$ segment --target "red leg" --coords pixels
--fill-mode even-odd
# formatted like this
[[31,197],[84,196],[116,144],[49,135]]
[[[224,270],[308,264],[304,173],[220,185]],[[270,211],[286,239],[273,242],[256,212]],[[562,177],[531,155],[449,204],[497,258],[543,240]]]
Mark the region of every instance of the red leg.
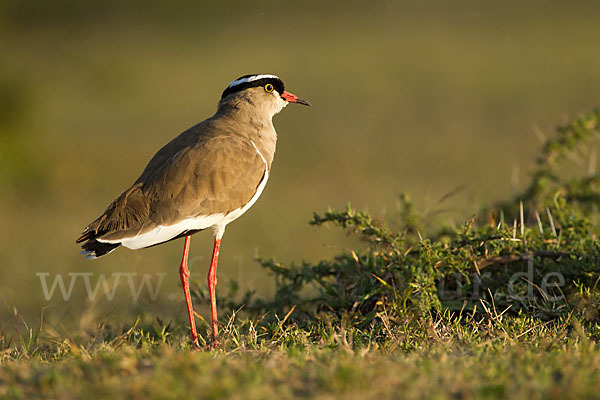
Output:
[[217,316],[216,295],[215,290],[217,282],[216,269],[217,271],[217,263],[218,259],[221,240],[220,238],[215,238],[214,247],[212,256],[211,263],[208,275],[208,284],[210,297],[211,307],[211,311],[213,336],[213,346],[216,348],[218,345],[218,341],[217,339],[218,335]]
[[190,236],[186,236],[185,238],[183,254],[179,272],[184,292],[186,303],[190,324],[192,338],[194,345],[198,348],[200,348],[197,335],[190,292],[189,287],[189,279],[190,273],[187,267],[187,263],[189,251]]

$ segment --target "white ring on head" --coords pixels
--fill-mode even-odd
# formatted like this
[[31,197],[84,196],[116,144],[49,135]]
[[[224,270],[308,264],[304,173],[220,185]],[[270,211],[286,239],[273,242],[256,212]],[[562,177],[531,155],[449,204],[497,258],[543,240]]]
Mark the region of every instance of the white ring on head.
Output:
[[264,75],[255,75],[248,77],[243,78],[233,81],[229,84],[228,88],[231,88],[240,84],[256,81],[257,80],[269,78],[280,79],[278,76],[274,75],[266,74],[262,74]]

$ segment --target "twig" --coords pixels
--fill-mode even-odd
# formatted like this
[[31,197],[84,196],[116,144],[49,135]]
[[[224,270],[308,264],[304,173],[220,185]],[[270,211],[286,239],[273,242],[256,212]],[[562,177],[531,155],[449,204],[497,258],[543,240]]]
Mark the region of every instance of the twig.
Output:
[[486,258],[479,259],[477,262],[480,270],[491,265],[498,264],[507,264],[509,263],[527,259],[531,257],[552,258],[558,258],[572,255],[569,253],[564,252],[542,251],[536,251],[532,253],[513,254],[501,256],[497,256]]

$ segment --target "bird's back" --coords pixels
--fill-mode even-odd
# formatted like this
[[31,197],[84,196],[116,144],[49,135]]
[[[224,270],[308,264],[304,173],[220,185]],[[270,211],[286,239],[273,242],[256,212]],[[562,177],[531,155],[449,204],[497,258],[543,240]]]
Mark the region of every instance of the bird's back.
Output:
[[[175,238],[188,231],[197,231],[212,226],[214,221],[242,207],[252,199],[263,179],[267,177],[269,165],[247,132],[242,132],[233,120],[216,115],[180,134],[156,153],[135,183],[111,203],[102,215],[86,227],[77,242],[86,242],[81,246],[95,256],[106,254],[120,244],[133,248],[148,247]],[[133,247],[127,245],[127,240],[157,231],[162,231],[156,238],[157,242],[151,238],[131,242]],[[162,227],[175,226],[182,223],[182,231],[173,236]]]

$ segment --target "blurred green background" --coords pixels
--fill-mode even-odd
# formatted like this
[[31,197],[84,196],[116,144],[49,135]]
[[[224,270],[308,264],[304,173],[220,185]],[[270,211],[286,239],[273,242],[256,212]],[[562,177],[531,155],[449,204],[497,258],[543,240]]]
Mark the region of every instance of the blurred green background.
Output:
[[[280,137],[270,182],[260,200],[245,216],[229,227],[224,238],[219,268],[219,288],[223,296],[229,279],[239,280],[242,289],[268,294],[273,284],[253,259],[257,255],[285,260],[316,259],[334,254],[350,244],[341,232],[311,228],[307,223],[314,211],[344,207],[349,202],[378,216],[393,213],[398,193],[407,192],[422,210],[446,209],[439,221],[458,221],[497,196],[512,193],[524,182],[540,142],[536,135],[550,134],[560,119],[598,105],[600,84],[600,3],[592,1],[416,2],[385,1],[199,2],[189,0],[130,2],[1,0],[0,5],[0,296],[0,328],[6,331],[16,324],[15,307],[27,321],[36,321],[43,307],[51,323],[88,327],[103,318],[119,325],[140,311],[166,319],[186,320],[178,273],[182,241],[133,252],[125,248],[97,261],[84,260],[74,242],[81,229],[100,214],[111,200],[134,181],[155,151],[177,134],[214,113],[221,92],[230,81],[247,73],[273,73],[281,76],[289,90],[312,102],[312,108],[290,106],[274,119]],[[49,284],[57,274],[63,274],[67,287],[72,272],[92,272],[92,287],[101,273],[166,273],[156,302],[144,290],[137,304],[132,300],[125,278],[112,302],[101,296],[89,302],[82,279],[77,278],[70,301],[63,301],[58,291],[46,302],[37,273],[49,273]],[[192,237],[192,273],[203,286],[212,245],[209,232]],[[464,184],[468,188],[442,205],[436,203],[446,193]],[[198,305],[197,310],[206,314],[206,305]]]

